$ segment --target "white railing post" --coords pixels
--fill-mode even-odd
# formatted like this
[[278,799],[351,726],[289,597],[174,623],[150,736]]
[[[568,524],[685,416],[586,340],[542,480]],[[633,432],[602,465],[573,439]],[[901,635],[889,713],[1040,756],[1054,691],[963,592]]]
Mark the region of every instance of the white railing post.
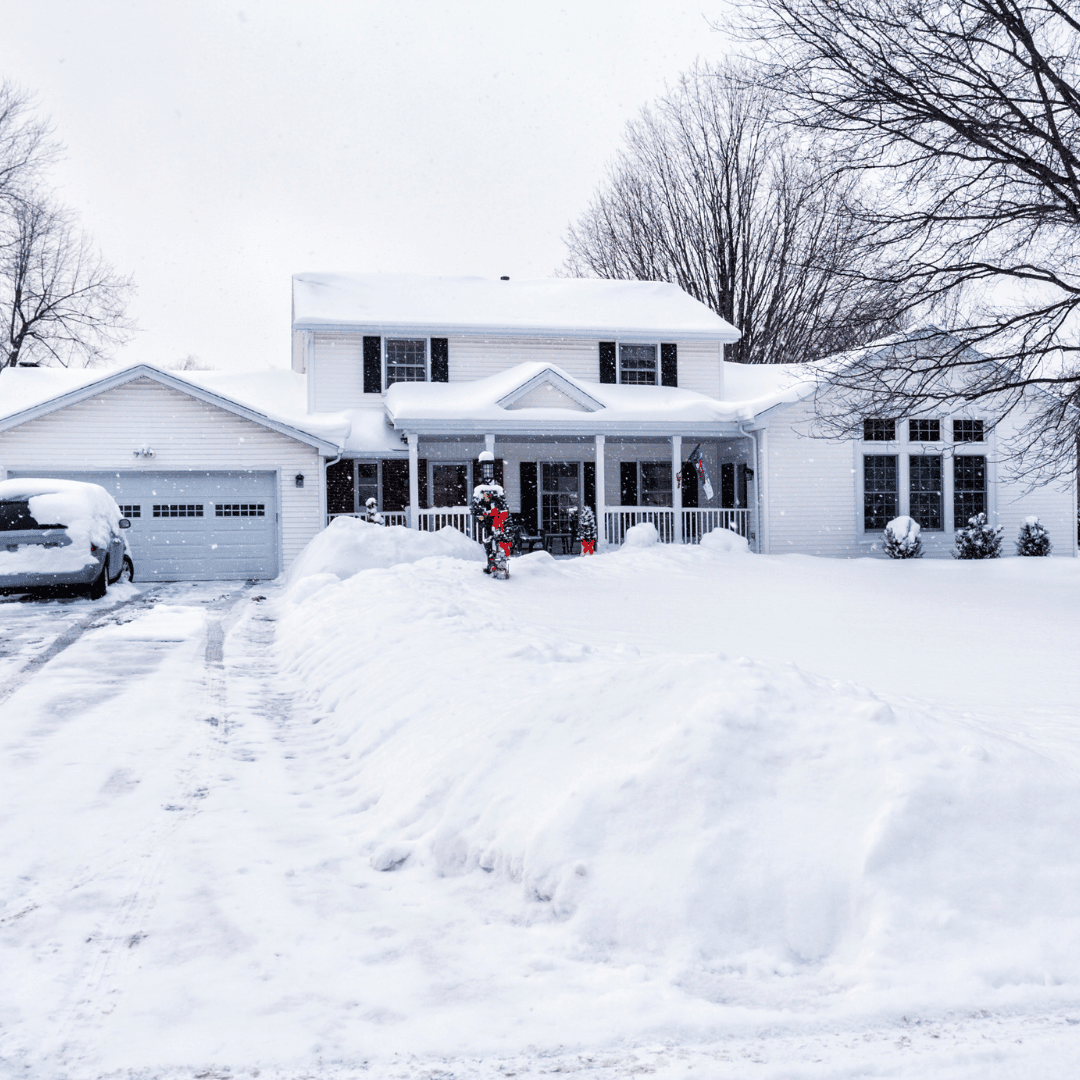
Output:
[[595,437],[595,481],[596,519],[598,526],[598,546],[606,546],[605,507],[606,486],[605,471],[605,436],[598,433]]
[[418,440],[418,434],[409,432],[408,437],[409,465],[409,494],[411,521],[412,529],[420,529],[419,514]]
[[682,517],[682,501],[681,478],[682,463],[681,450],[681,436],[674,434],[671,438],[672,454],[672,485],[673,507],[672,515],[673,521],[673,536],[671,542],[678,543],[684,542],[681,535]]

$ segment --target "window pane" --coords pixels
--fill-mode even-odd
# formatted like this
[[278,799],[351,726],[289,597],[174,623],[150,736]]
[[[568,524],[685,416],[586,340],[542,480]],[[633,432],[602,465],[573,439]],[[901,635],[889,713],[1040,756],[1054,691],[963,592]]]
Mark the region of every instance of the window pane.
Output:
[[866,531],[881,531],[898,513],[898,486],[897,457],[893,455],[864,455],[864,527]]
[[426,339],[386,339],[386,386],[398,382],[426,382]]
[[909,423],[909,441],[932,442],[940,441],[940,421],[935,419],[931,420],[925,419],[911,419]]
[[910,472],[910,516],[919,523],[923,530],[943,530],[942,509],[942,477],[941,458],[936,455],[910,456],[909,462]]
[[376,462],[357,462],[357,486],[356,484],[358,509],[364,511],[367,499],[374,497],[378,501],[378,468]]
[[673,505],[672,481],[672,465],[666,462],[641,462],[640,466],[641,484],[641,506],[664,506],[669,507]]
[[656,385],[656,345],[620,345],[620,368],[621,382],[625,384],[633,384]]
[[957,442],[984,442],[983,420],[961,419],[953,420],[953,439]]
[[550,462],[541,464],[541,525],[544,530],[552,532],[570,532],[569,507],[578,503],[579,485],[579,468],[577,462]]
[[969,518],[986,511],[986,460],[984,456],[963,455],[954,458],[954,528],[962,528],[966,526]]
[[895,420],[889,419],[866,419],[864,423],[864,430],[863,437],[864,441],[891,441],[895,439]]

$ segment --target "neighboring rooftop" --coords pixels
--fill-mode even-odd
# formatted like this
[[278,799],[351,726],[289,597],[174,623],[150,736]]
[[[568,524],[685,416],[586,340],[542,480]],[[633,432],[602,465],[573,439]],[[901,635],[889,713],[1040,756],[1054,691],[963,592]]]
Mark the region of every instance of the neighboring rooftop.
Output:
[[657,282],[581,279],[496,280],[477,277],[427,277],[418,275],[305,273],[293,277],[293,329],[318,330],[355,328],[423,332],[531,333],[562,336],[607,336],[620,339],[737,341],[741,332],[675,285]]

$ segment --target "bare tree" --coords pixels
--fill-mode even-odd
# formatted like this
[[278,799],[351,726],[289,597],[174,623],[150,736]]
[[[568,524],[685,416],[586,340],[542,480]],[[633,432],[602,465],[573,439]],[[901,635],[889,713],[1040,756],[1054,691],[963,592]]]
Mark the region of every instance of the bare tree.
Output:
[[[742,330],[742,340],[728,348],[728,359],[752,363],[793,362],[822,357],[897,329],[902,289],[881,273],[882,285],[866,286],[869,241],[856,207],[859,194],[856,178],[823,174],[805,146],[770,118],[778,105],[774,94],[755,82],[744,67],[698,65],[627,128],[625,144],[598,195],[568,234],[569,255],[563,271],[572,275],[671,281]],[[858,289],[850,287],[855,270],[866,269]]]
[[832,175],[870,175],[874,199],[860,207],[877,249],[890,252],[886,274],[868,275],[867,285],[913,284],[912,309],[934,310],[945,331],[925,331],[866,354],[833,373],[850,401],[849,429],[865,414],[883,416],[992,398],[996,409],[1007,411],[1026,401],[1034,418],[1015,447],[1022,468],[1072,469],[1080,420],[1080,108],[1080,8],[1074,0],[809,0],[758,0],[742,10],[741,27],[772,53],[768,80],[785,103],[787,120],[832,142]]
[[47,124],[34,118],[26,96],[8,83],[0,84],[0,326],[3,334],[0,370],[23,363],[91,364],[100,360],[107,350],[128,340],[132,327],[124,312],[132,286],[130,280],[117,274],[76,226],[72,213],[54,205],[44,186],[43,172],[56,153]]

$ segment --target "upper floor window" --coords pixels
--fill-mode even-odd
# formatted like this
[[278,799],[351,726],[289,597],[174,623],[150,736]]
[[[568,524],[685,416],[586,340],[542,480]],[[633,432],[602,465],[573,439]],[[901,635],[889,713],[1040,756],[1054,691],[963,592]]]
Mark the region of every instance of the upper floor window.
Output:
[[954,419],[953,424],[953,441],[958,442],[984,442],[984,428],[982,420],[966,419]]
[[385,342],[386,352],[386,361],[385,366],[387,387],[398,382],[424,382],[427,378],[427,339],[399,339],[387,338]]
[[655,344],[619,344],[620,382],[624,384],[657,385],[657,350]]
[[895,419],[865,419],[863,425],[863,441],[892,441],[896,439],[895,428]]
[[941,440],[941,427],[940,420],[934,419],[910,419],[909,424],[909,440],[915,442],[936,442]]

